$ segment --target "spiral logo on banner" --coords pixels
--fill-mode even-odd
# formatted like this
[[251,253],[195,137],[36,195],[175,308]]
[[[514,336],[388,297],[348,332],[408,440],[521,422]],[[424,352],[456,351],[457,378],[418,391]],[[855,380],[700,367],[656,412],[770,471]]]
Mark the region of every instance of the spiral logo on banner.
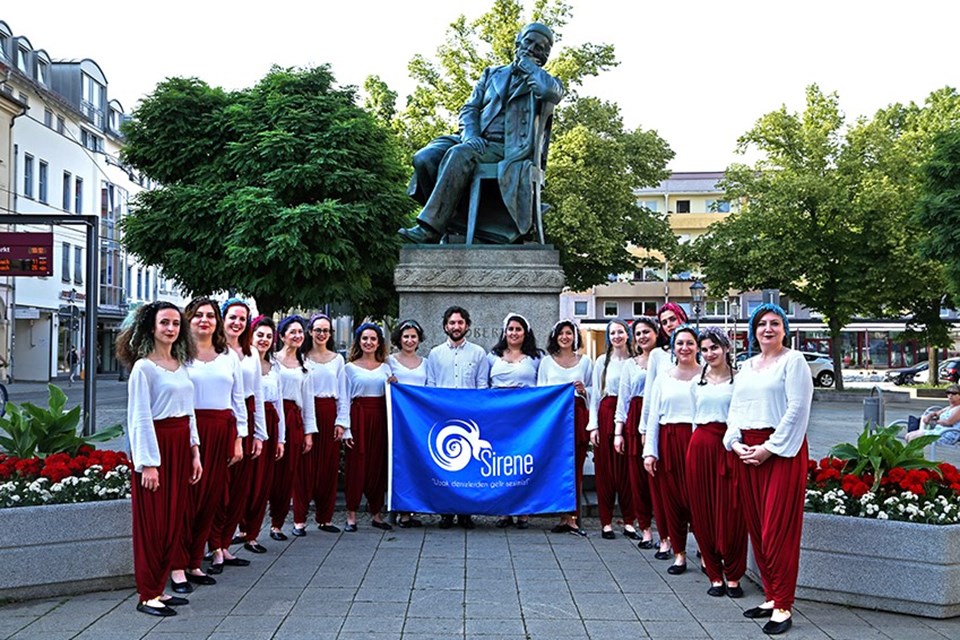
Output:
[[435,464],[444,470],[454,472],[464,469],[472,458],[479,460],[481,451],[488,449],[492,450],[492,446],[488,441],[481,439],[479,426],[473,421],[453,419],[436,423],[431,429],[428,439],[428,443],[430,454]]

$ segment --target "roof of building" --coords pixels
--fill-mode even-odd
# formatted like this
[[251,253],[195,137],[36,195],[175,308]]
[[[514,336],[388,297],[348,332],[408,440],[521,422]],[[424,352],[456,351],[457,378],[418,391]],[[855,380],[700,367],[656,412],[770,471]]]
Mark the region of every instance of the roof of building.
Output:
[[638,189],[636,194],[656,194],[661,195],[665,193],[717,193],[723,191],[717,186],[718,181],[724,178],[725,172],[675,172],[657,186],[648,188]]

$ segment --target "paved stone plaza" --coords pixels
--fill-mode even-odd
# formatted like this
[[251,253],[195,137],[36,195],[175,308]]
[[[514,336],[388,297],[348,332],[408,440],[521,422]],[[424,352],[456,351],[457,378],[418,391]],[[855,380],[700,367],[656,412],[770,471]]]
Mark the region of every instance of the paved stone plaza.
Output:
[[[426,517],[427,527],[383,532],[371,528],[364,517],[356,534],[325,534],[311,527],[307,537],[280,543],[261,537],[269,553],[258,556],[241,551],[253,563],[247,568],[227,568],[216,586],[198,588],[176,618],[160,620],[138,613],[133,589],[11,604],[0,607],[0,638],[68,639],[319,638],[419,638],[423,639],[484,638],[534,639],[543,638],[763,638],[760,624],[742,618],[741,611],[763,599],[756,585],[745,581],[746,597],[740,600],[707,597],[707,577],[694,569],[679,577],[666,574],[669,561],[658,561],[624,537],[611,541],[600,539],[596,520],[587,520],[590,538],[548,532],[554,519],[534,518],[529,531],[495,529],[492,518],[482,518],[476,531],[438,530],[435,517]],[[960,618],[943,621],[798,601],[790,639],[960,639]],[[860,403],[816,402],[810,429],[811,454],[821,456],[830,444],[853,438],[862,426]],[[930,403],[888,404],[887,420],[898,419]],[[943,457],[957,462],[957,448],[947,448]]]

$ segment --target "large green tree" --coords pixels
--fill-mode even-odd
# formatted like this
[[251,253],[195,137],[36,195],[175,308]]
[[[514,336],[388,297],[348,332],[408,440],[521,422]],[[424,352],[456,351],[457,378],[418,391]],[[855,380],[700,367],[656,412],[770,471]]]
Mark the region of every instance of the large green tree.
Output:
[[[725,183],[728,197],[742,202],[741,209],[713,227],[692,247],[710,285],[718,290],[735,289],[746,290],[776,288],[795,301],[822,314],[833,339],[835,370],[840,371],[840,333],[855,316],[919,316],[932,323],[929,307],[943,295],[944,284],[939,265],[918,256],[916,239],[924,233],[911,216],[918,194],[921,155],[929,152],[930,129],[949,119],[940,108],[893,105],[848,126],[840,109],[837,94],[825,94],[813,85],[807,89],[806,107],[802,113],[789,113],[785,107],[763,116],[738,142],[738,151],[757,151],[761,157],[753,166],[735,165],[728,168]],[[947,111],[954,106],[940,104]],[[838,388],[844,388],[838,375]]]
[[169,78],[141,103],[125,127],[124,159],[161,186],[141,193],[124,223],[125,245],[146,264],[158,265],[181,286],[192,293],[231,290],[255,298],[260,311],[267,313],[292,307],[315,308],[325,303],[351,303],[356,315],[389,313],[396,304],[391,275],[400,247],[396,233],[414,207],[403,191],[406,173],[393,134],[358,104],[354,88],[338,87],[327,65],[309,69],[272,69],[255,87],[230,93],[193,78]]
[[544,200],[553,206],[543,221],[548,240],[559,249],[568,286],[578,290],[606,281],[609,274],[633,271],[641,264],[630,248],[670,251],[676,244],[665,218],[637,206],[633,189],[654,185],[667,176],[666,165],[674,155],[667,144],[655,131],[625,126],[617,104],[579,95],[582,81],[618,65],[612,44],[585,43],[575,47],[561,45],[563,28],[572,17],[571,7],[560,0],[535,0],[528,15],[518,0],[495,0],[490,10],[472,21],[461,15],[451,24],[444,43],[439,46],[433,59],[417,54],[408,66],[416,86],[402,110],[396,107],[396,95],[379,77],[371,76],[365,84],[367,108],[395,129],[410,155],[437,136],[457,131],[457,114],[485,67],[508,63],[513,59],[515,37],[526,22],[539,21],[549,25],[558,37],[546,69],[563,83],[567,93],[556,112],[549,153]]

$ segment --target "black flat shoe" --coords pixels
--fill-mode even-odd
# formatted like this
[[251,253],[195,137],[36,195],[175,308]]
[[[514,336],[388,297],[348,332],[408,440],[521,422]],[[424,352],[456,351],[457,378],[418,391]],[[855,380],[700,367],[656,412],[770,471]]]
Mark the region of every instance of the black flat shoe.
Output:
[[638,544],[638,549],[648,550],[654,548],[654,543],[651,538],[651,540],[641,540]]
[[773,608],[752,607],[754,608],[743,610],[743,616],[752,619],[759,619],[772,617],[773,612]]
[[292,530],[292,535],[296,537],[302,537],[306,536],[306,532],[305,527],[303,528],[294,527]]
[[568,529],[570,534],[581,537],[587,537],[587,532],[582,528],[572,528]]
[[193,584],[207,586],[218,584],[216,580],[208,575],[195,575],[187,572],[186,577],[188,582]]
[[739,586],[734,587],[728,586],[726,588],[727,596],[731,598],[741,598],[744,596],[744,592],[741,586],[737,585]]
[[260,554],[266,553],[268,550],[257,542],[248,542],[243,545],[243,548],[253,553]]
[[157,607],[141,602],[136,605],[137,611],[153,616],[164,617],[176,616],[177,614],[175,610],[169,607],[164,606],[162,607]]
[[603,530],[600,536],[604,539],[611,540],[616,538],[616,535],[614,531],[610,530]]
[[398,526],[402,528],[418,528],[423,526],[423,523],[419,520],[414,518],[410,518],[405,520],[402,519],[397,522]]
[[686,572],[687,568],[686,563],[679,565],[672,565],[667,569],[667,573],[671,575],[680,575]]
[[439,529],[448,529],[452,527],[454,522],[454,517],[451,515],[442,515],[439,525]]
[[529,527],[529,522],[526,520],[518,520],[516,524],[516,528],[521,530],[528,529]]
[[207,575],[218,575],[222,574],[224,565],[223,561],[220,563],[211,563],[207,571]]
[[175,596],[170,596],[165,599],[161,598],[161,602],[166,606],[184,606],[190,604],[188,599]]
[[171,579],[171,589],[176,593],[185,594],[192,593],[194,589],[193,585],[188,581],[180,582],[176,582]]
[[358,528],[356,523],[346,523],[344,527],[344,531],[347,532],[357,532]]
[[655,559],[662,560],[668,560],[672,558],[671,552],[667,551],[657,551],[654,555]]
[[388,523],[381,521],[371,521],[371,526],[378,529],[385,531],[389,531],[393,529],[392,525]]
[[641,537],[635,530],[633,531],[627,529],[623,529],[623,536],[631,540],[640,540]]
[[713,597],[721,597],[726,595],[726,588],[723,584],[718,586],[712,586],[708,589],[707,594]]
[[272,540],[279,541],[285,541],[289,538],[285,534],[279,531],[273,531],[271,530],[269,535]]
[[558,524],[551,528],[551,533],[563,533],[570,532],[574,529],[568,524],[564,523],[562,524]]
[[457,517],[458,523],[461,528],[467,530],[473,530],[476,526],[473,520],[471,515],[462,515]]
[[318,528],[320,530],[329,533],[338,533],[342,530],[340,528],[332,524],[325,524],[323,525],[319,525]]
[[233,537],[231,541],[231,545],[243,544],[247,542],[246,541],[245,535],[237,535]]
[[233,558],[224,558],[223,564],[227,566],[241,567],[245,567],[251,565],[250,561],[244,558],[235,557]]
[[783,634],[791,628],[792,624],[792,617],[780,622],[769,621],[763,626],[762,631],[768,635],[776,635]]
[[503,529],[508,527],[514,525],[513,517],[504,517],[500,518],[496,521],[495,526],[500,529]]

